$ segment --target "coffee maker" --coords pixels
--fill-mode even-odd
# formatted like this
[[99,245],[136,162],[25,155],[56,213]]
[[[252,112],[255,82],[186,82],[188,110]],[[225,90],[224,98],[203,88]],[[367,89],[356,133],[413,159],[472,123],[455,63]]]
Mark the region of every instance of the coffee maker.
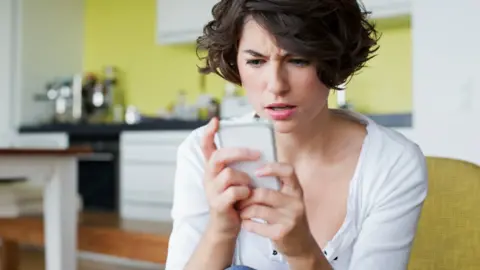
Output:
[[54,108],[54,113],[51,122],[56,123],[92,123],[105,122],[108,117],[109,112],[112,102],[112,97],[113,87],[116,83],[116,79],[113,72],[113,68],[106,68],[104,78],[100,79],[95,73],[79,74],[75,75],[69,78],[57,79],[53,80],[46,85],[46,92],[40,95],[36,95],[36,100],[48,101],[53,103]]
[[82,116],[82,83],[83,79],[81,74],[77,74],[73,76],[66,78],[55,79],[46,84],[45,93],[35,95],[35,100],[40,101],[47,101],[52,103],[54,107],[54,114],[52,117],[51,122],[56,123],[71,123],[80,121]]
[[109,110],[111,106],[112,102],[112,92],[109,86],[109,83],[107,79],[101,80],[99,77],[92,73],[86,75],[82,89],[82,111],[83,109],[82,120],[85,122],[93,123],[100,122],[104,122],[108,116]]

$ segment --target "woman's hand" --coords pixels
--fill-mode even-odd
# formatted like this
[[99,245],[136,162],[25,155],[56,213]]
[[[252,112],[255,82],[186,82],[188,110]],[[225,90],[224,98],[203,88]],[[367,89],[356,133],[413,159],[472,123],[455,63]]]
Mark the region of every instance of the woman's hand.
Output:
[[[251,197],[244,201],[239,205],[244,228],[249,231],[271,239],[279,250],[286,258],[296,262],[299,260],[310,260],[315,264],[317,259],[322,261],[323,256],[320,249],[310,231],[307,220],[303,198],[303,192],[292,166],[286,164],[274,163],[266,166],[256,173],[260,176],[276,176],[282,183],[280,191],[261,188],[254,189]],[[250,220],[253,218],[258,218],[267,222],[262,223]]]
[[251,195],[251,191],[248,185],[250,184],[250,178],[247,174],[227,167],[229,163],[241,161],[254,160],[259,158],[260,154],[256,152],[246,149],[227,148],[217,149],[214,142],[214,138],[218,128],[218,121],[215,117],[207,126],[205,135],[202,142],[202,150],[207,163],[205,168],[204,185],[208,202],[210,207],[210,223],[213,227],[213,230],[227,237],[236,237],[240,229],[241,221],[238,211],[234,207],[236,202],[247,199]]

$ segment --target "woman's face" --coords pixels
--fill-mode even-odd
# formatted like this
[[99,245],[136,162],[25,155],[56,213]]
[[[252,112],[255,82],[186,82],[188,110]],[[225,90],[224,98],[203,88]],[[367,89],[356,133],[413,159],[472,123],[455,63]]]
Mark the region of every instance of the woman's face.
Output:
[[276,46],[274,38],[264,29],[251,18],[245,24],[240,40],[237,58],[237,63],[242,84],[249,100],[255,110],[261,117],[273,120],[277,132],[286,133],[294,131],[297,127],[301,128],[311,126],[315,120],[327,107],[327,101],[329,90],[318,78],[315,65],[308,60],[295,55],[292,55]]

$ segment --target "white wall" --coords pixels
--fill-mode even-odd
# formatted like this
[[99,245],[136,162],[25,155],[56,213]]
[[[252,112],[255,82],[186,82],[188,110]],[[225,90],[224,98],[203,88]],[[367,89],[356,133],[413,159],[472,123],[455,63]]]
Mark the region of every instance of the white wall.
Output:
[[469,161],[480,164],[480,31],[480,17],[477,13],[480,9],[480,1],[475,0],[442,1],[434,0],[412,1],[413,7],[412,25],[413,41],[413,75],[414,129],[407,132],[412,139],[417,141],[427,155],[450,157]]
[[35,123],[48,118],[52,115],[53,107],[52,103],[34,101],[34,93],[44,93],[46,83],[54,78],[73,75],[82,71],[84,27],[84,0],[13,0],[19,3],[19,15],[18,22],[20,31],[18,37],[17,55],[19,62],[16,79],[17,85],[16,98],[20,101],[16,110],[16,124]]
[[14,23],[13,0],[0,0],[0,147],[4,147],[9,145],[13,125],[12,118],[12,114],[13,106],[11,106],[12,102],[13,77],[13,72],[11,68],[13,61],[14,63],[13,54],[13,45]]

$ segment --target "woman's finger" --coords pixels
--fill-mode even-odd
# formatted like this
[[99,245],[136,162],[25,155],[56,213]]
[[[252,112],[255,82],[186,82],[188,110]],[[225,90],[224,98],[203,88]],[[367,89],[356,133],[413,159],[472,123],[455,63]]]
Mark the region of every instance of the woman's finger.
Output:
[[285,233],[282,225],[278,224],[261,223],[253,220],[243,220],[242,223],[242,227],[248,231],[270,239],[274,241],[278,241],[279,240],[283,237]]
[[288,205],[291,200],[285,195],[277,191],[271,189],[263,188],[254,188],[250,197],[244,201],[240,202],[238,206],[240,210],[244,209],[252,205],[257,204],[263,205],[275,208],[279,208],[283,206]]
[[214,207],[217,211],[222,212],[226,211],[234,204],[238,201],[243,200],[249,197],[251,192],[249,187],[245,186],[231,186],[218,196],[217,196],[215,201],[214,203]]
[[205,133],[202,139],[201,146],[202,150],[205,160],[209,160],[211,156],[217,149],[214,140],[216,132],[218,131],[219,125],[218,119],[214,117],[215,118],[212,118],[208,124],[205,129]]
[[280,223],[279,222],[282,217],[280,213],[275,209],[264,205],[259,205],[255,204],[247,207],[242,210],[241,210],[240,214],[241,218],[246,220],[249,219],[260,219],[265,221],[270,224]]
[[209,169],[212,174],[216,175],[225,168],[228,164],[236,162],[245,161],[253,161],[259,158],[260,154],[259,152],[243,148],[223,148],[217,150],[212,154],[208,165]]
[[256,175],[261,177],[266,176],[274,176],[278,178],[282,182],[282,186],[291,188],[293,190],[301,190],[301,187],[293,167],[291,165],[283,163],[270,163],[256,171]]
[[222,192],[231,186],[235,186],[242,185],[249,186],[251,181],[250,177],[246,173],[229,168],[224,168],[219,174],[215,180],[216,187],[216,191],[218,192]]

